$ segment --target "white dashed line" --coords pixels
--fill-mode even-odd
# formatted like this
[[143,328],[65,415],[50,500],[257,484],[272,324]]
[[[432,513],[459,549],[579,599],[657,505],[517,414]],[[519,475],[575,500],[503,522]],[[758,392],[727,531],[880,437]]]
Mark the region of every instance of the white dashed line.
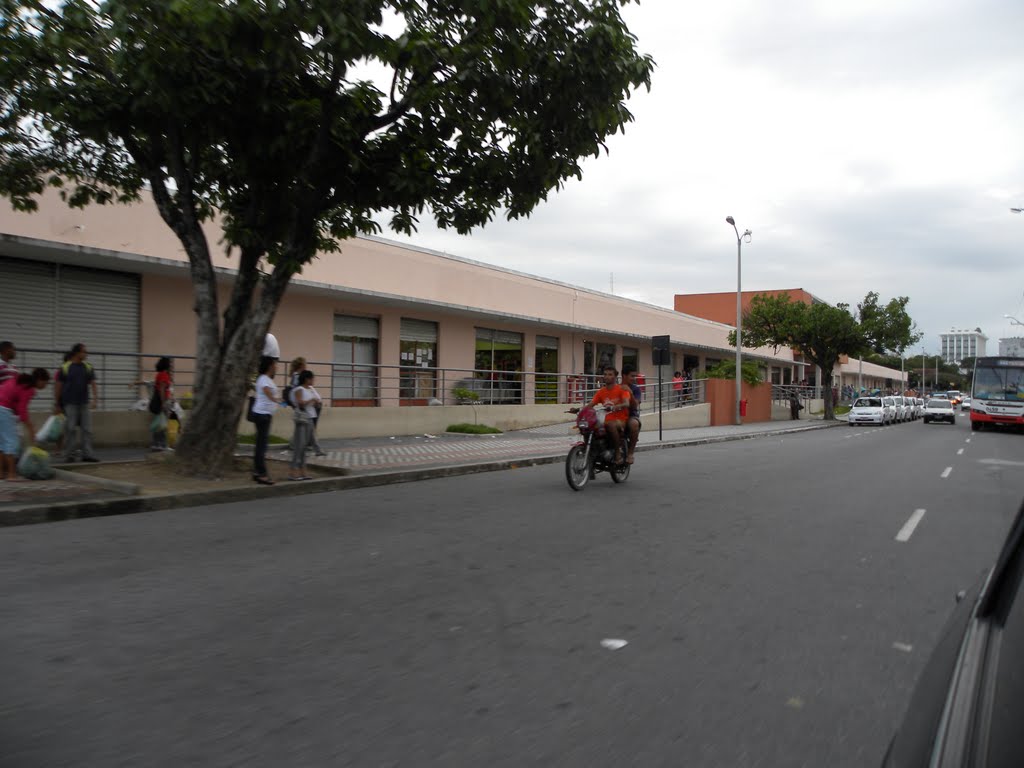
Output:
[[962,448],[957,451],[957,455],[961,455],[964,453],[964,449]]
[[905,542],[909,540],[917,526],[925,514],[926,509],[917,509],[900,530],[895,537],[895,541]]
[[892,645],[893,648],[902,652],[909,653],[914,649],[912,645],[896,641]]
[[941,473],[940,478],[944,479],[948,478],[951,473],[953,468],[952,467],[948,467]]

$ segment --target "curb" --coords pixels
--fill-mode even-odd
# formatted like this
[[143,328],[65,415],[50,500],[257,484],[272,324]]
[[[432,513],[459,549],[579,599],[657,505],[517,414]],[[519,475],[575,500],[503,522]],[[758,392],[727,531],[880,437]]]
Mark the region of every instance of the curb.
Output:
[[[27,525],[106,516],[122,515],[242,501],[272,499],[327,492],[372,487],[558,463],[564,462],[564,452],[556,455],[549,454],[441,467],[391,470],[336,476],[298,483],[282,483],[271,486],[257,486],[149,496],[134,495],[121,498],[22,506],[0,510],[0,527]],[[831,428],[841,426],[841,421],[804,427],[762,432],[691,439],[637,446],[637,451],[642,452],[785,435]],[[113,481],[106,481],[122,486],[129,485]],[[78,480],[81,475],[70,473]]]
[[54,472],[56,477],[65,481],[93,485],[124,495],[137,496],[141,491],[142,486],[138,484],[127,483],[94,476],[78,472],[54,468]]

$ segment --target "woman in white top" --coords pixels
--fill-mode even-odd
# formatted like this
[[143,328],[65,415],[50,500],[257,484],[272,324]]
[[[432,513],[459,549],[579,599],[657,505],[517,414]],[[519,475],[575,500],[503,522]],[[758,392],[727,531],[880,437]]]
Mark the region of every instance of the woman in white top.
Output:
[[265,459],[272,417],[280,401],[277,387],[273,381],[276,370],[276,361],[268,356],[260,359],[259,374],[255,386],[255,398],[252,408],[253,420],[256,431],[256,439],[254,456],[253,479],[260,484],[273,485],[274,481],[268,476]]
[[299,374],[297,385],[292,388],[290,396],[294,407],[294,432],[292,440],[292,448],[293,452],[289,477],[290,480],[304,480],[313,479],[305,474],[305,455],[311,439],[313,428],[313,421],[317,415],[316,407],[322,399],[313,387],[314,375],[312,371],[304,370]]

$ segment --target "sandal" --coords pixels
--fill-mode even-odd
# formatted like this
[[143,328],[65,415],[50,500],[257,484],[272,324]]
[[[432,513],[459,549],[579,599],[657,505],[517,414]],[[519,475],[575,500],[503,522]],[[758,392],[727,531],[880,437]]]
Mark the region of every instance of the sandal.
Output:
[[628,455],[626,460],[626,464],[632,465],[634,462],[634,457],[631,453],[630,455]]
[[257,483],[265,485],[274,485],[275,483],[273,480],[266,476],[262,476],[254,478]]

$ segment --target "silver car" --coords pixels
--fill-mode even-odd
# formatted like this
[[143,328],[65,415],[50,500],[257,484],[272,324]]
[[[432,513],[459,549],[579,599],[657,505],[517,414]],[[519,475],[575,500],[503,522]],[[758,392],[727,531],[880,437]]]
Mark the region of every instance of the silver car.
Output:
[[956,424],[956,412],[953,403],[947,399],[942,399],[934,398],[928,400],[925,406],[923,421],[927,424],[933,421],[947,421],[951,424]]
[[878,397],[860,397],[853,404],[849,416],[849,425],[854,426],[860,424],[872,424],[883,426],[889,423],[889,415],[883,405],[882,398]]

